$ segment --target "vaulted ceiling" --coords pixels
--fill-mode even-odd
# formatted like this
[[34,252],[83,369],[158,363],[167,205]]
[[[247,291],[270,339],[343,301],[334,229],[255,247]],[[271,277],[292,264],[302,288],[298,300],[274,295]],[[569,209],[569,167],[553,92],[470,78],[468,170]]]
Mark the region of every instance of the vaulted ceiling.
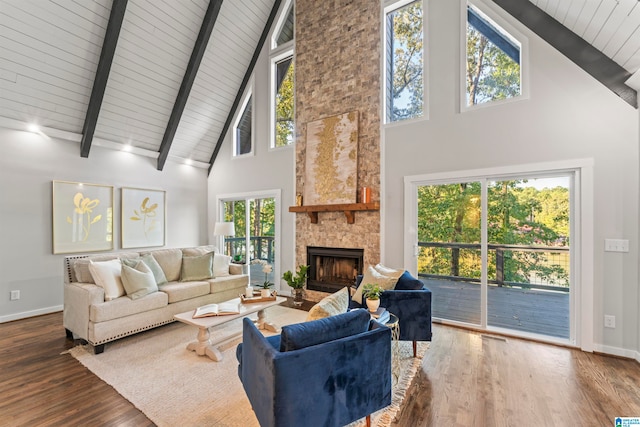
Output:
[[[95,112],[95,129],[91,144],[110,146],[114,143],[131,146],[134,151],[161,156],[161,148],[167,132],[173,130],[167,155],[174,159],[187,159],[207,166],[240,90],[273,8],[275,0],[211,0],[171,0],[0,0],[0,117],[86,136],[86,123],[90,121],[94,83],[104,76],[104,90],[97,93],[102,99]],[[210,7],[220,9],[209,13],[211,35],[204,34],[200,64],[192,67],[200,31],[206,31],[204,20]],[[111,37],[113,36],[112,61],[100,63]],[[121,23],[110,14],[117,6],[122,9]],[[110,18],[117,31],[108,33]],[[183,111],[176,107],[180,100],[184,103]]]
[[[82,155],[88,156],[92,145],[120,148],[127,147],[140,154],[158,158],[158,170],[167,159],[193,162],[196,166],[211,167],[252,69],[280,0],[159,0],[0,0],[0,126],[18,128],[34,122],[51,135],[81,142]],[[533,4],[619,65],[629,76],[640,69],[640,0],[493,0],[497,3]]]

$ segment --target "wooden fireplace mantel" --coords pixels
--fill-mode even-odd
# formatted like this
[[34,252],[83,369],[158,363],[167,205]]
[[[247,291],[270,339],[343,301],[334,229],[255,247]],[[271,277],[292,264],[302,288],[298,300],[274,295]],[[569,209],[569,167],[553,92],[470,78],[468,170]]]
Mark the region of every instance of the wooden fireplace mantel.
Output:
[[372,202],[370,203],[333,204],[323,205],[295,206],[289,206],[289,212],[302,213],[307,213],[311,220],[312,224],[318,224],[318,212],[334,212],[343,211],[347,219],[347,224],[354,224],[355,220],[355,211],[379,211],[380,207],[379,202]]

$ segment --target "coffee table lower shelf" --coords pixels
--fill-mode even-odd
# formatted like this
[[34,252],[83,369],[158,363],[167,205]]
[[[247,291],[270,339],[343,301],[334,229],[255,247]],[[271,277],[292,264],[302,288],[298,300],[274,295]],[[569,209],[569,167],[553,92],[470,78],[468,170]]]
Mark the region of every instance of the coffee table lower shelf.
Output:
[[200,356],[206,356],[215,361],[221,361],[223,357],[222,353],[218,348],[219,345],[232,339],[237,337],[241,334],[235,334],[219,338],[214,341],[210,340],[210,334],[209,329],[236,319],[248,316],[253,313],[257,313],[258,317],[256,321],[256,325],[259,329],[274,332],[280,332],[279,327],[266,319],[265,309],[285,302],[286,298],[282,297],[278,297],[273,301],[267,301],[259,303],[245,304],[241,304],[240,297],[226,302],[231,303],[238,303],[240,308],[240,314],[216,316],[193,319],[194,310],[174,315],[175,320],[194,326],[198,327],[197,337],[196,341],[191,342],[187,345],[187,349],[194,352]]

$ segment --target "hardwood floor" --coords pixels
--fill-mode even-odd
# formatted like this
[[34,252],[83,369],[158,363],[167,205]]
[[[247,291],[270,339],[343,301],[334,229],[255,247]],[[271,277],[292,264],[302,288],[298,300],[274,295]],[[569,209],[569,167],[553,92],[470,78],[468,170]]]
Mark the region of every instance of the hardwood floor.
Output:
[[616,416],[640,417],[640,364],[632,360],[587,353],[577,350],[509,338],[500,337],[434,324],[433,342],[413,383],[395,426],[613,426]]
[[[612,425],[615,416],[640,416],[640,365],[635,361],[585,353],[580,351],[509,338],[495,337],[448,326],[434,325],[434,339],[394,426],[564,426],[569,425],[592,426]],[[153,426],[152,422],[113,389],[64,352],[74,344],[65,338],[61,312],[23,320],[0,324],[0,426]]]

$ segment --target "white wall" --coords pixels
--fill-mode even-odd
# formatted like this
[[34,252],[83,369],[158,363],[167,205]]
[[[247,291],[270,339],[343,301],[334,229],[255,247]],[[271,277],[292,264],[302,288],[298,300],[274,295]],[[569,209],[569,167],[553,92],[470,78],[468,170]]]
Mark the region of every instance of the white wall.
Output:
[[[530,99],[459,114],[459,40],[460,1],[429,1],[429,82],[427,88],[429,96],[430,119],[386,128],[383,136],[385,198],[382,205],[385,265],[401,265],[403,261],[403,176],[575,159],[590,158],[594,160],[595,246],[593,271],[595,286],[595,306],[593,310],[596,350],[637,357],[639,329],[638,307],[638,207],[639,155],[638,112],[496,6],[491,6],[519,31],[528,37],[530,46]],[[604,253],[604,238],[622,238],[630,240],[630,253]],[[616,329],[603,329],[603,314],[616,315]]]
[[[167,247],[193,246],[207,243],[207,213],[206,170],[168,162],[163,171],[156,170],[156,160],[128,153],[93,146],[89,158],[81,158],[78,143],[46,138],[36,134],[0,128],[2,151],[0,158],[0,322],[61,310],[63,302],[63,255],[52,255],[52,180],[84,182],[114,186],[114,251],[120,247],[120,187],[133,187],[165,190],[167,199]],[[10,290],[20,290],[21,300],[10,301]]]
[[270,65],[267,46],[265,46],[256,64],[253,83],[254,144],[253,155],[234,158],[232,154],[232,129],[228,132],[215,162],[208,180],[209,208],[210,215],[209,226],[209,234],[212,238],[213,227],[219,210],[216,201],[218,197],[233,194],[242,194],[270,190],[281,190],[281,216],[280,241],[276,243],[276,250],[279,254],[280,264],[274,266],[274,274],[271,279],[276,284],[276,288],[287,292],[291,289],[281,280],[282,272],[295,269],[295,214],[288,212],[288,207],[295,205],[295,146],[273,149],[269,149],[269,105],[270,101],[269,88],[269,69]]

